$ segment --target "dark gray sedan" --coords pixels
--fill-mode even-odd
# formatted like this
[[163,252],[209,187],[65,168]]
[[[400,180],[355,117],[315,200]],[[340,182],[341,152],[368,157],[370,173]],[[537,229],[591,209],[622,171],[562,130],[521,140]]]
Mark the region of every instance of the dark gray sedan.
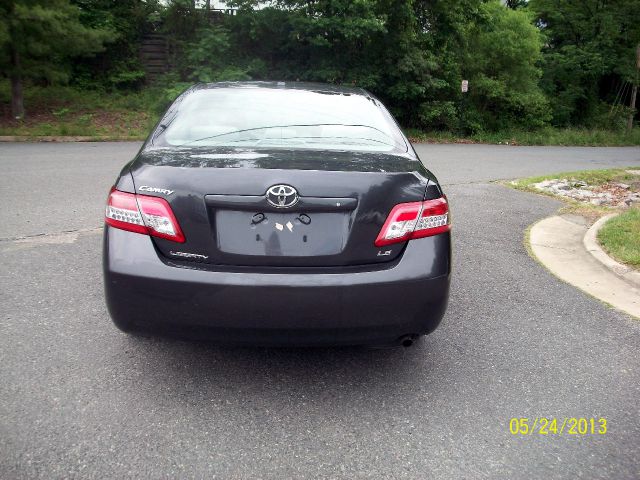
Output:
[[209,338],[224,343],[271,345],[410,345],[418,336],[430,333],[438,326],[447,306],[451,268],[451,227],[447,200],[435,176],[426,169],[386,108],[373,96],[362,89],[316,84],[255,82],[196,85],[175,100],[134,159],[124,167],[108,197],[104,238],[104,274],[107,305],[114,323],[124,331],[149,330]]

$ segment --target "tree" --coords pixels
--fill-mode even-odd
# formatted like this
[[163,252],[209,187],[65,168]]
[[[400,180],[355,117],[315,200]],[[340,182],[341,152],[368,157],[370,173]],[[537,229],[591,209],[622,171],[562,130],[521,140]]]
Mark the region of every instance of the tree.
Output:
[[429,127],[449,126],[450,120],[455,117],[455,105],[447,100],[452,92],[445,77],[446,63],[441,61],[441,53],[445,50],[444,46],[440,49],[434,48],[433,36],[435,32],[422,31],[419,14],[428,14],[429,9],[417,9],[414,0],[384,0],[380,2],[380,10],[386,13],[385,34],[380,42],[384,47],[376,56],[381,59],[374,67],[381,72],[381,80],[374,89],[391,107],[394,113],[404,125],[415,127],[429,125]]
[[88,28],[80,22],[80,8],[70,4],[68,0],[16,0],[8,3],[3,2],[0,8],[0,66],[10,77],[12,94],[11,111],[14,118],[24,117],[23,79],[55,81],[67,80],[70,67],[69,60],[75,57],[94,53],[103,49],[104,43],[114,39],[115,35],[111,30],[104,28]]
[[369,88],[376,83],[378,76],[376,71],[371,68],[371,62],[375,60],[373,52],[376,38],[385,31],[384,18],[377,10],[377,2],[373,0],[320,0],[313,2],[302,0],[279,0],[277,4],[279,8],[293,10],[291,14],[289,38],[287,48],[295,57],[299,63],[297,77],[302,80],[321,81],[336,83],[348,83]]
[[[214,80],[240,78],[316,81],[359,86],[370,90],[386,103],[405,127],[452,130],[462,127],[468,131],[540,127],[549,121],[549,104],[539,86],[541,72],[538,66],[543,38],[527,8],[522,8],[526,1],[470,0],[274,0],[267,6],[259,0],[237,0],[232,3],[239,8],[238,15],[221,17],[214,25],[207,21],[183,30],[178,64],[182,79]],[[199,17],[187,0],[173,0],[168,9],[187,13],[174,16],[182,22],[197,21]],[[461,79],[471,80],[471,93],[462,96],[460,89]]]
[[[543,71],[542,87],[553,102],[554,123],[558,125],[597,123],[603,111],[610,111],[609,107],[601,102],[614,103],[617,96],[625,94],[620,87],[634,83],[636,74],[635,65],[636,47],[640,41],[640,6],[638,0],[530,0],[529,7],[536,16],[537,22],[547,39],[543,51]],[[610,126],[611,120],[605,118],[600,121]],[[631,90],[627,88],[626,95]]]
[[528,0],[505,0],[505,2],[504,2],[506,6],[512,9],[517,9],[526,6],[528,2]]
[[231,46],[228,31],[221,26],[213,26],[197,30],[196,41],[189,43],[185,49],[185,58],[190,68],[189,79],[201,82],[234,81],[250,79],[247,66],[240,65],[231,53]]
[[104,50],[89,57],[82,58],[82,61],[75,61],[70,76],[70,83],[86,88],[115,88],[128,89],[140,87],[145,77],[145,72],[140,59],[139,51],[144,35],[152,32],[165,8],[160,0],[70,0],[72,5],[76,5],[80,10],[80,22],[87,28],[109,30],[115,33],[116,38],[104,45]]
[[542,38],[540,32],[532,23],[529,13],[521,9],[511,10],[502,5],[496,0],[485,2],[481,7],[479,17],[474,23],[468,26],[466,55],[463,60],[463,75],[470,80],[470,94],[471,107],[467,114],[466,123],[468,128],[473,131],[508,129],[513,127],[528,128],[542,127],[549,119],[549,107],[548,102],[538,85],[541,73],[537,65],[541,57]]
[[428,87],[425,91],[421,102],[419,118],[407,124],[419,128],[452,130],[460,127],[460,117],[464,112],[460,111],[462,106],[460,88],[460,83],[463,78],[463,70],[468,43],[468,28],[475,23],[481,15],[482,0],[414,0],[413,5],[418,25],[417,30],[422,49],[431,56]]

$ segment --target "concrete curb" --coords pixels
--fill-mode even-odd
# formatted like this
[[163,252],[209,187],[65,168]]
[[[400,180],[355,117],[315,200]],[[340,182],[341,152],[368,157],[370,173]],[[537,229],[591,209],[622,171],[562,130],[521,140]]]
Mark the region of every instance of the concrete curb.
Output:
[[587,251],[597,260],[614,273],[637,288],[640,288],[640,273],[627,266],[620,263],[609,256],[600,246],[597,240],[597,234],[607,221],[619,215],[621,213],[612,213],[602,217],[588,229],[583,239],[583,243]]
[[566,282],[621,311],[640,319],[640,289],[623,279],[596,259],[586,250],[583,240],[589,227],[586,220],[582,217],[573,215],[557,215],[543,219],[531,227],[528,240],[533,256],[554,275]]

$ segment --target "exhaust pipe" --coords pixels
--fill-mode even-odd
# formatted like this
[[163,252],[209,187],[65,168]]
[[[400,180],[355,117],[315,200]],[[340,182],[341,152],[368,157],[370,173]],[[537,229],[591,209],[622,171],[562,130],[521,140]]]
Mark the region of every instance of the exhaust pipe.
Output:
[[412,335],[408,335],[400,338],[400,343],[403,347],[407,348],[412,346],[414,342],[414,336]]

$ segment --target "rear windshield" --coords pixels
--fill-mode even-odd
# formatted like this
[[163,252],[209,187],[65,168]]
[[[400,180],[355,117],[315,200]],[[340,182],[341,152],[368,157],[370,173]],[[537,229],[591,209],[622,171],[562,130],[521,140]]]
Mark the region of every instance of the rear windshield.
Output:
[[245,87],[198,90],[187,95],[175,109],[175,114],[169,113],[162,126],[154,134],[153,144],[157,146],[230,147],[271,147],[371,151],[406,151],[407,147],[401,134],[390,114],[375,100],[362,95],[303,90]]

